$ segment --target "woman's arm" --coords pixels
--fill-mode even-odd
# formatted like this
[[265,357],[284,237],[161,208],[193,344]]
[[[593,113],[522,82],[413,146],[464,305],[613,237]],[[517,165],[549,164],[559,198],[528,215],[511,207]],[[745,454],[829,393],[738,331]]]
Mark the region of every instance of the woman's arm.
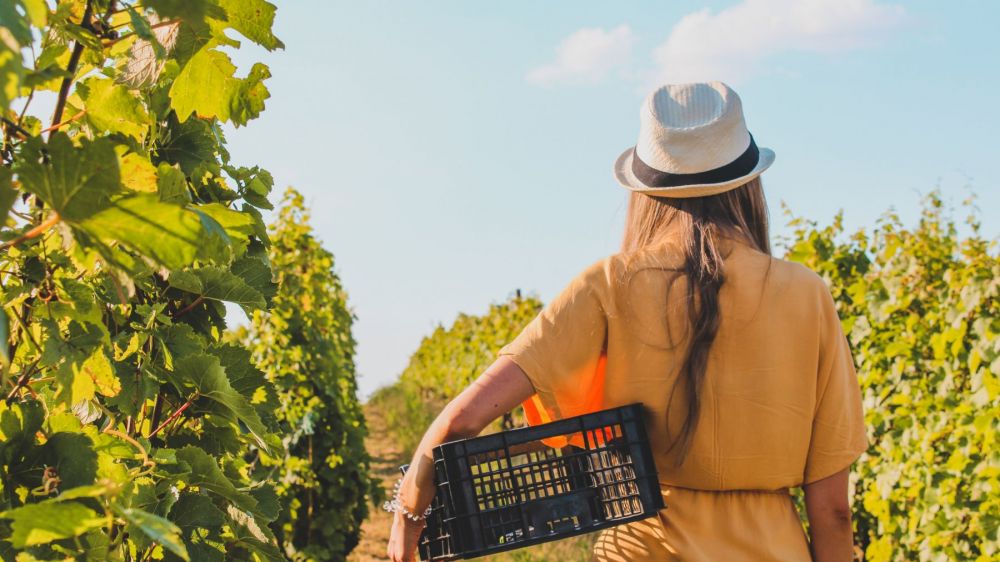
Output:
[[[449,403],[429,427],[417,448],[400,488],[401,501],[408,511],[415,514],[422,514],[434,497],[432,454],[433,448],[447,441],[476,436],[492,421],[530,397],[534,392],[531,382],[519,366],[504,355],[498,359],[475,381],[457,397]],[[387,554],[395,562],[414,560],[414,553],[423,523],[410,521],[397,512],[394,517]]]
[[848,498],[848,481],[849,469],[845,469],[833,475],[804,486],[806,508],[811,536],[811,549],[814,562],[851,562],[853,558],[853,535],[850,504]]

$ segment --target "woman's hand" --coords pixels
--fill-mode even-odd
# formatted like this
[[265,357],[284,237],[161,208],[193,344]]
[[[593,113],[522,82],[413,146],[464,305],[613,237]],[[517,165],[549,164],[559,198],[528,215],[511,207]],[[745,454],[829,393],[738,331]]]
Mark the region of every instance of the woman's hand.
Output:
[[[453,440],[475,436],[492,421],[531,396],[534,392],[530,381],[522,370],[508,357],[504,356],[495,361],[489,368],[457,397],[450,402],[426,431],[398,488],[399,497],[404,500],[411,513],[420,513],[431,504],[435,493],[433,471],[433,449],[443,443]],[[395,513],[387,552],[391,561],[416,561],[414,554],[420,534],[425,522],[409,520],[399,513]]]
[[394,562],[413,562],[417,560],[416,551],[420,534],[425,525],[424,520],[414,521],[407,518],[400,513],[395,513],[393,520],[387,551],[388,559]]

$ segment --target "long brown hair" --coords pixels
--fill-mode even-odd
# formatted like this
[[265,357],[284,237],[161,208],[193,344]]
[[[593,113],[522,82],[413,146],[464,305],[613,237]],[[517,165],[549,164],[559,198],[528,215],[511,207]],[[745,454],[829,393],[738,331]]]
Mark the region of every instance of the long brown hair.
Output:
[[682,250],[684,259],[680,272],[686,280],[686,299],[690,326],[688,347],[675,385],[683,381],[688,409],[680,432],[670,445],[670,450],[678,448],[677,464],[681,463],[687,454],[700,413],[700,397],[706,370],[709,351],[716,337],[720,323],[719,292],[725,280],[724,257],[720,250],[720,242],[724,237],[741,239],[759,251],[771,255],[767,206],[759,177],[741,186],[717,195],[689,198],[655,197],[633,192],[630,198],[622,247],[623,253],[629,254],[669,237],[677,242]]

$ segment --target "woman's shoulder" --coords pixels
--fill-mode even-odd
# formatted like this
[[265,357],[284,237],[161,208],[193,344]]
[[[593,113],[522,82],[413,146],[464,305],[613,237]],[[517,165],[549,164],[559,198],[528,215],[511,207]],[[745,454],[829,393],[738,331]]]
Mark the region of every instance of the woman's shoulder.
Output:
[[763,252],[747,244],[741,243],[733,246],[734,250],[727,261],[727,265],[730,269],[730,277],[737,277],[745,274],[750,270],[757,270],[763,273],[762,278],[774,283],[809,290],[821,289],[826,291],[827,285],[823,278],[804,264]]
[[620,253],[614,253],[592,262],[577,273],[570,281],[564,290],[565,294],[576,295],[589,293],[596,297],[607,307],[613,299],[615,288],[620,286],[637,268],[637,261],[634,256],[630,256]]
[[609,255],[595,261],[590,264],[580,271],[570,283],[584,285],[592,289],[601,289],[608,286],[613,278],[613,273],[616,269],[615,255]]
[[805,265],[801,263],[774,256],[770,256],[771,267],[778,273],[802,286],[816,288],[826,288],[826,283],[820,275]]
[[772,266],[781,277],[787,287],[798,289],[801,293],[807,293],[823,302],[831,299],[829,286],[824,278],[806,265],[796,262],[776,257],[771,257]]

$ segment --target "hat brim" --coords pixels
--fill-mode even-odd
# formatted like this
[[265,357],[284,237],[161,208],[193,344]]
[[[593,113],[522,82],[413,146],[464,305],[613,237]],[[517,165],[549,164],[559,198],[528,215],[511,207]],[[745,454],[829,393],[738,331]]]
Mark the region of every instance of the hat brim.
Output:
[[681,198],[700,197],[718,194],[738,187],[755,178],[771,166],[775,158],[775,153],[767,148],[759,148],[759,161],[752,171],[738,178],[719,183],[686,185],[667,187],[649,187],[636,178],[632,170],[634,146],[623,152],[615,162],[614,173],[617,180],[621,185],[629,190],[655,196]]

